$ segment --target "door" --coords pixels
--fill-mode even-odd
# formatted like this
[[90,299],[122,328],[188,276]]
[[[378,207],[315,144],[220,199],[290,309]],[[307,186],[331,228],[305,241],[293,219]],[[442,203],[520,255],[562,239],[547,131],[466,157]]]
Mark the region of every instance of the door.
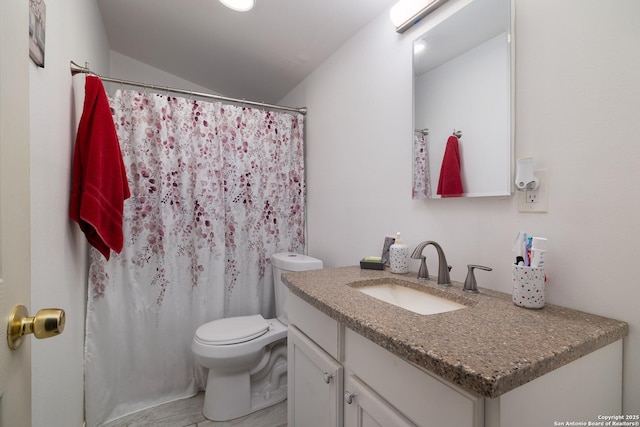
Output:
[[288,423],[289,427],[342,427],[342,366],[295,327],[290,326],[288,333]]
[[345,407],[344,412],[344,427],[415,427],[415,425],[408,420],[387,402],[353,375],[348,375],[345,380],[344,389],[344,403]]
[[17,350],[9,350],[6,338],[6,332],[8,316],[13,307],[20,304],[30,306],[30,235],[29,194],[29,74],[28,29],[29,0],[12,1],[0,0],[0,279],[4,280],[0,288],[0,427],[31,427],[31,370],[30,339],[25,339],[23,345]]

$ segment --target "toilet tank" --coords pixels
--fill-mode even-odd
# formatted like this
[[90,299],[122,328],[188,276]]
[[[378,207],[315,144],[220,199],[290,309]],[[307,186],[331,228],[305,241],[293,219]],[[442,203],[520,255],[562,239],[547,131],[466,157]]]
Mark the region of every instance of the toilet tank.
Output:
[[286,272],[305,271],[319,269],[323,268],[323,262],[315,258],[300,254],[288,252],[278,253],[272,255],[271,259],[273,270],[276,310],[276,316],[283,324],[288,325],[288,320],[287,297],[289,290],[283,283],[281,279],[282,273]]

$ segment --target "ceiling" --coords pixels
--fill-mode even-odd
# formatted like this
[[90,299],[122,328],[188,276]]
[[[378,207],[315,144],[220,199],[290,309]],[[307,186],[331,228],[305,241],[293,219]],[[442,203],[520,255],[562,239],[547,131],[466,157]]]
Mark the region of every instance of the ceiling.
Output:
[[[162,70],[226,96],[268,103],[276,103],[313,71],[333,52],[370,21],[398,0],[257,0],[254,9],[248,12],[237,12],[225,7],[217,0],[97,0],[112,50]],[[395,30],[389,20],[389,32]]]

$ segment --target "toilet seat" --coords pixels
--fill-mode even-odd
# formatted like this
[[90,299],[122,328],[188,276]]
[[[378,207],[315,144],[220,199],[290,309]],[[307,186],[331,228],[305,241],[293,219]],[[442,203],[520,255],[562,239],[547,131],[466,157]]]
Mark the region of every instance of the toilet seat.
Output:
[[[266,331],[251,338],[252,335],[246,336],[243,340],[238,338],[239,342],[226,344],[217,344],[207,342],[208,336],[204,334],[204,339],[200,338],[203,334],[197,331],[192,342],[192,349],[198,358],[217,358],[221,360],[240,358],[259,351],[270,343],[286,338],[287,334],[287,326],[283,324],[277,319],[263,319],[267,324],[268,327]],[[211,367],[209,362],[202,360],[199,362],[206,367]],[[256,323],[261,323],[260,319],[257,319]],[[233,335],[247,335],[241,334],[233,333]]]
[[236,344],[252,340],[263,335],[269,330],[270,324],[260,315],[253,315],[251,316],[245,316],[226,318],[212,321],[200,326],[196,331],[195,338],[202,344],[215,346]]

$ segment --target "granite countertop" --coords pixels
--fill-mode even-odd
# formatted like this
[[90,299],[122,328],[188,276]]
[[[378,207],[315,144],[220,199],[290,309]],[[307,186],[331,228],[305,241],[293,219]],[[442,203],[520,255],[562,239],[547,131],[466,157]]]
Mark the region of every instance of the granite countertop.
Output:
[[[478,294],[463,292],[461,283],[454,282],[447,288],[436,285],[434,280],[418,280],[415,273],[400,275],[386,271],[362,270],[358,266],[283,273],[283,281],[294,294],[342,324],[398,356],[469,390],[490,398],[494,398],[598,349],[625,337],[628,333],[628,325],[624,322],[550,304],[541,309],[525,309],[512,303],[510,294],[480,288]],[[372,284],[383,279],[409,282],[410,286],[462,303],[467,308],[439,314],[420,315],[381,301],[357,291],[356,287]]]

